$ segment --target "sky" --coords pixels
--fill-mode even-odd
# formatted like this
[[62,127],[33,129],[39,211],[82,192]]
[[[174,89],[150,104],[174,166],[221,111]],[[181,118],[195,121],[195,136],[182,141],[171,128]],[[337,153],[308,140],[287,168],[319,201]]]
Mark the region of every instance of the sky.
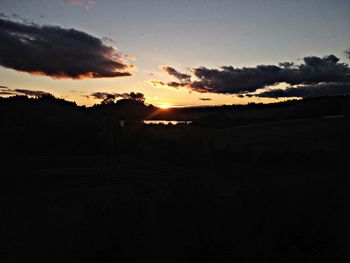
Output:
[[97,91],[116,95],[137,92],[145,94],[146,102],[156,105],[181,106],[215,105],[255,102],[269,102],[278,100],[322,94],[333,95],[350,93],[349,49],[350,45],[350,0],[289,1],[279,0],[210,0],[138,0],[117,1],[107,0],[0,0],[0,34],[6,41],[0,43],[0,83],[4,94],[17,90],[43,91],[76,102],[80,105],[92,105],[102,100],[93,96]]

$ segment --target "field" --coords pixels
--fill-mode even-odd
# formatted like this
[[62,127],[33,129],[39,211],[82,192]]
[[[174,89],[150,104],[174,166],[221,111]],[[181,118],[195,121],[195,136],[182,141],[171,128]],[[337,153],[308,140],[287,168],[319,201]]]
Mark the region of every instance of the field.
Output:
[[[2,175],[2,187],[0,203],[1,237],[0,257],[2,262],[20,262],[33,257],[39,262],[258,262],[345,262],[345,247],[347,180],[346,165],[336,158],[344,152],[343,146],[347,141],[348,127],[345,119],[310,119],[248,125],[224,129],[215,129],[184,126],[145,126],[141,134],[152,134],[152,138],[168,140],[181,145],[181,141],[201,140],[204,153],[212,146],[218,154],[197,155],[207,159],[187,163],[165,160],[158,156],[125,153],[121,155],[33,155],[3,156],[2,160],[8,172]],[[267,160],[282,154],[288,155],[302,153],[307,156],[321,150],[331,157],[329,165],[310,159],[311,165],[296,162],[295,155],[292,162],[275,163]],[[237,161],[236,156],[248,147],[251,160]],[[130,130],[133,137],[140,131]],[[147,147],[151,146],[154,139],[149,139]],[[17,168],[10,163],[16,158]],[[273,154],[262,159],[266,153]]]

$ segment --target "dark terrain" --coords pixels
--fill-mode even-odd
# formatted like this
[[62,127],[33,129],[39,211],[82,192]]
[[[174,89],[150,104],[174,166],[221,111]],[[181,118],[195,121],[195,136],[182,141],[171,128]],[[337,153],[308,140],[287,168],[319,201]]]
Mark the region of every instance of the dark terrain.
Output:
[[[0,262],[299,262],[347,262],[346,249],[349,217],[347,212],[350,141],[350,97],[315,98],[266,105],[258,104],[162,110],[138,101],[126,100],[86,108],[49,96],[33,99],[19,96],[0,100],[1,169],[0,184]],[[192,120],[192,125],[144,125],[142,119]],[[126,120],[126,127],[120,127],[120,120]]]

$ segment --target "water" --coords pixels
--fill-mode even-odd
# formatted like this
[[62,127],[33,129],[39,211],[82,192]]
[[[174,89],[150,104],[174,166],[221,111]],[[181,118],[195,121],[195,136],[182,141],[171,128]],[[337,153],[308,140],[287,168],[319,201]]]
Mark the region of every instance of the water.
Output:
[[192,123],[192,121],[186,121],[170,120],[144,120],[143,123],[146,124],[161,124],[166,125],[170,124],[175,125],[180,124],[184,124],[188,125]]

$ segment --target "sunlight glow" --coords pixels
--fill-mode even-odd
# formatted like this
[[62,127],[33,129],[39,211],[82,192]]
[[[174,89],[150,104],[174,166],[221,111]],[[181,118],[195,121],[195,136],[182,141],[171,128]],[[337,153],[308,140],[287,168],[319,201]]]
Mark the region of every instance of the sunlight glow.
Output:
[[167,104],[162,104],[158,105],[159,108],[164,109],[168,109],[172,107],[171,105]]

